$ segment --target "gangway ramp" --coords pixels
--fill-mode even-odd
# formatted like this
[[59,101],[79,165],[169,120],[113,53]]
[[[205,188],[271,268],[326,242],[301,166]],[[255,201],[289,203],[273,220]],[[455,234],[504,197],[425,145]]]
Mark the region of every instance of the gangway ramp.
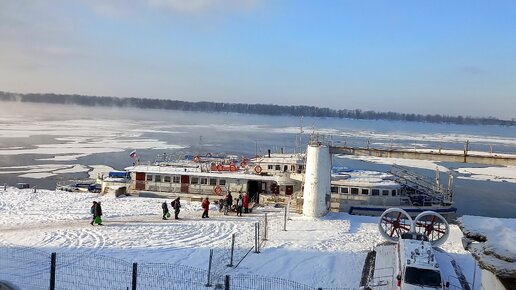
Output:
[[393,290],[397,288],[395,282],[396,256],[396,250],[395,245],[390,244],[388,245],[380,245],[375,247],[376,255],[373,276],[371,280],[369,281],[368,286],[370,289],[379,290]]
[[433,200],[431,201],[433,202],[437,201],[441,202],[446,201],[451,201],[453,191],[451,187],[453,183],[449,182],[449,188],[445,188],[441,186],[438,182],[427,177],[416,173],[408,168],[398,165],[393,165],[389,171],[394,177],[394,180],[400,184],[414,191],[414,193],[424,195]]

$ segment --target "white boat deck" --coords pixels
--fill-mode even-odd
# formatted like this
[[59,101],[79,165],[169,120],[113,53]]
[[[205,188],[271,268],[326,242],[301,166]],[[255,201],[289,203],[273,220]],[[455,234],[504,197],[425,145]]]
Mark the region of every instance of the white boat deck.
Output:
[[373,279],[369,282],[369,286],[373,289],[378,290],[390,290],[397,289],[395,277],[397,273],[396,272],[396,261],[395,263],[396,255],[396,245],[380,245],[375,248],[376,254],[374,273]]

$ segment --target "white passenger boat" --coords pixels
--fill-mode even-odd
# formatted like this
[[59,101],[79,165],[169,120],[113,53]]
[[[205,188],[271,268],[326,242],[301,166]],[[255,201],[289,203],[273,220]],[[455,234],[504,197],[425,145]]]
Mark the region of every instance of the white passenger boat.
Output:
[[[185,160],[169,162],[157,162],[146,165],[141,164],[125,168],[129,174],[129,178],[125,182],[128,194],[142,196],[180,196],[184,198],[197,200],[206,196],[213,196],[217,199],[221,198],[228,192],[232,192],[234,196],[239,193],[248,193],[251,200],[263,203],[270,202],[284,202],[296,192],[300,192],[302,188],[302,181],[304,170],[304,154],[269,154],[265,156],[250,159],[233,156],[220,157],[209,154],[202,156],[189,156]],[[114,182],[107,179],[103,188],[116,187],[120,185],[118,180]]]
[[[120,191],[121,182],[125,184],[127,194],[142,196],[169,197],[180,196],[187,199],[199,200],[206,196],[213,196],[216,200],[221,198],[228,192],[237,193],[248,193],[251,200],[261,203],[285,203],[293,197],[298,212],[302,209],[306,159],[304,154],[270,153],[266,155],[249,159],[244,157],[203,155],[187,156],[184,160],[174,161],[161,161],[150,164],[138,164],[125,168],[128,178],[123,181],[119,179],[107,178],[102,181],[102,193],[114,188]],[[359,215],[379,215],[389,207],[400,207],[413,216],[425,210],[432,210],[452,219],[456,211],[447,192],[437,190],[417,184],[418,190],[414,190],[415,187],[406,176],[370,171],[335,168],[331,177],[331,199],[327,201],[328,208],[333,211],[341,211]],[[422,176],[416,179],[423,180]]]
[[[439,213],[449,219],[453,219],[457,210],[453,205],[451,198],[451,191],[444,190],[440,187],[436,187],[433,185],[424,186],[426,178],[417,175],[417,185],[408,181],[408,176],[416,176],[407,170],[396,165],[390,173],[360,170],[351,170],[343,168],[334,168],[331,184],[331,209],[335,211],[348,212],[349,214],[377,216],[381,215],[386,209],[394,207],[403,209],[413,217],[424,211],[429,210]],[[400,174],[404,172],[408,174]]]

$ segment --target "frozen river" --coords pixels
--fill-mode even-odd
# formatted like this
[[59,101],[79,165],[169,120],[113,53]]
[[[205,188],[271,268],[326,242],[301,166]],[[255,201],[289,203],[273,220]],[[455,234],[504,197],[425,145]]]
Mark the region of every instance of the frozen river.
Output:
[[[314,118],[279,117],[222,113],[207,113],[155,110],[139,110],[131,108],[97,108],[61,105],[9,103],[2,101],[0,120],[0,183],[13,185],[19,182],[27,182],[40,188],[54,189],[56,182],[71,179],[83,179],[100,171],[110,168],[121,169],[132,164],[128,153],[135,149],[141,161],[151,161],[163,155],[174,156],[212,152],[250,156],[266,153],[268,149],[278,151],[282,148],[287,151],[302,150],[304,146],[296,146],[296,138],[303,127],[302,144],[306,144],[310,134],[315,132],[325,136],[327,142],[357,146],[407,148],[445,148],[462,149],[466,140],[470,142],[470,150],[516,153],[516,130],[512,127],[490,126],[473,126],[408,122]],[[452,170],[456,177],[454,198],[459,215],[465,214],[516,218],[516,168],[489,168],[467,164],[419,162],[409,162],[401,165],[411,166],[420,173],[433,178],[435,168],[439,166],[445,180],[445,170]],[[354,168],[387,171],[390,167],[389,162],[380,161],[368,162],[361,160],[334,157],[333,164]]]

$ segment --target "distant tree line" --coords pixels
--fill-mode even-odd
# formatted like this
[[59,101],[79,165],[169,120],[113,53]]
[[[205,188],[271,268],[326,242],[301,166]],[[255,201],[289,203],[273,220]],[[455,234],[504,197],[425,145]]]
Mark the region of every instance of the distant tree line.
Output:
[[289,106],[266,104],[253,104],[231,103],[207,102],[192,102],[175,100],[159,99],[106,97],[75,95],[47,94],[20,94],[0,91],[0,101],[14,101],[36,103],[65,104],[71,104],[85,106],[102,106],[133,107],[145,109],[162,109],[188,111],[211,112],[231,112],[247,114],[253,114],[277,116],[295,116],[318,117],[346,118],[355,119],[378,120],[391,120],[425,122],[436,123],[446,123],[480,125],[493,125],[516,126],[516,120],[503,120],[493,117],[452,116],[437,114],[413,114],[390,112],[377,112],[370,110],[365,111],[358,109],[339,109],[321,108],[313,106]]

